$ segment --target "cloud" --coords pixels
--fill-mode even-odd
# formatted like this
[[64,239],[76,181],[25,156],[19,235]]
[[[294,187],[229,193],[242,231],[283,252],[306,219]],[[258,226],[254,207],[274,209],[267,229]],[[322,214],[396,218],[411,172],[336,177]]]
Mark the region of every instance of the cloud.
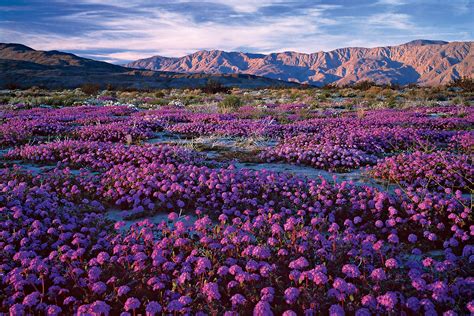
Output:
[[405,5],[407,2],[404,0],[379,0],[374,4],[377,5],[385,5],[398,6]]
[[367,19],[367,24],[373,27],[389,29],[404,30],[413,30],[417,28],[416,23],[412,22],[411,18],[408,14],[387,12],[385,13],[375,14],[371,16]]
[[363,2],[296,0],[209,0],[205,1],[191,0],[162,0],[158,1],[138,0],[119,0],[115,1],[95,0],[54,0],[54,4],[36,0],[23,5],[7,6],[0,6],[4,16],[0,22],[0,42],[20,42],[38,49],[49,50],[54,49],[74,52],[81,55],[119,63],[155,55],[180,56],[202,49],[238,50],[259,53],[293,50],[307,53],[347,46],[374,46],[400,43],[414,39],[420,34],[459,34],[447,36],[441,39],[459,39],[472,37],[472,31],[459,26],[464,16],[457,19],[458,23],[452,23],[440,29],[430,25],[423,25],[423,20],[414,15],[418,10],[406,11],[402,0],[383,0],[376,2]]
[[[261,52],[270,52],[276,50],[301,48],[298,42],[302,34],[317,34],[321,25],[332,25],[337,22],[322,15],[333,6],[315,6],[305,11],[304,15],[294,16],[261,16],[257,19],[249,20],[245,23],[235,24],[209,20],[202,23],[196,21],[194,13],[186,12],[177,12],[160,8],[135,8],[140,18],[130,18],[129,13],[118,10],[111,14],[107,14],[106,8],[97,8],[56,17],[55,21],[59,24],[73,24],[79,21],[83,24],[96,26],[82,36],[77,35],[66,38],[57,34],[28,34],[28,42],[37,49],[49,49],[53,47],[59,47],[66,50],[87,50],[93,48],[111,49],[119,47],[143,50],[150,50],[155,49],[157,53],[174,56],[189,53],[201,49],[214,49],[231,50],[237,47],[252,47]],[[110,54],[110,58],[130,58],[143,57],[140,52],[123,52]],[[235,1],[225,2],[247,12],[250,10],[243,7]],[[87,0],[88,4],[102,5],[102,1],[94,0]],[[26,39],[22,34],[18,33],[10,37]],[[250,1],[239,1],[246,5],[250,5]],[[269,4],[276,1],[265,1]]]
[[[260,9],[267,6],[272,5],[279,4],[284,2],[284,0],[261,0],[257,1],[253,0],[211,0],[210,3],[218,4],[228,6],[232,8],[235,12],[240,13],[255,13]],[[189,1],[185,1],[181,0],[180,3],[193,2],[198,3],[207,2],[205,1],[193,0]]]

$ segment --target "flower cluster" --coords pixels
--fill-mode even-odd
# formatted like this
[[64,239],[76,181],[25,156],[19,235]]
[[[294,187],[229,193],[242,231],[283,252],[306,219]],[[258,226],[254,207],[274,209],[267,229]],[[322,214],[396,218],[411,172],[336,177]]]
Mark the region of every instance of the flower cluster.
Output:
[[[471,148],[473,110],[442,108],[368,111],[364,113],[330,111],[318,113],[301,104],[287,104],[229,114],[203,113],[168,107],[147,111],[137,111],[127,107],[85,107],[54,109],[7,110],[1,113],[0,146],[15,146],[1,156],[0,187],[0,313],[54,315],[236,315],[357,315],[390,314],[466,315],[474,313],[474,246],[474,220],[472,204],[462,193],[472,192],[473,174]],[[255,135],[273,138],[280,143],[274,148],[267,145],[260,157],[274,162],[287,161],[333,171],[346,171],[368,165],[368,175],[400,184],[400,188],[385,190],[381,186],[298,176],[285,172],[239,169],[230,160],[223,164],[212,163],[194,151],[175,145],[154,145],[140,143],[162,129],[169,133],[182,133],[188,136],[217,135],[236,137]],[[109,213],[119,207],[128,215],[126,221],[112,221]]]
[[[189,219],[178,220],[172,215],[173,227],[166,222],[154,224],[147,220],[137,223],[125,232],[103,229],[109,226],[99,214],[81,212],[81,205],[52,205],[63,212],[49,211],[55,195],[12,181],[1,197],[11,200],[2,211],[9,218],[1,224],[4,252],[13,255],[13,261],[4,259],[1,266],[6,275],[2,285],[9,297],[2,302],[11,313],[56,311],[66,313],[76,312],[108,315],[122,311],[157,314],[163,312],[222,314],[261,312],[280,314],[320,313],[337,310],[352,313],[386,313],[394,311],[417,312],[449,312],[451,308],[467,314],[472,280],[468,262],[472,259],[473,252],[463,234],[460,221],[449,215],[448,219],[458,231],[440,254],[430,253],[439,247],[428,235],[422,243],[406,243],[403,236],[409,227],[425,226],[421,219],[410,219],[410,215],[386,205],[394,198],[370,191],[350,208],[351,202],[308,212],[282,212],[269,208],[260,210],[252,216],[229,217],[222,215],[217,223],[205,216],[192,223]],[[314,189],[320,192],[335,190],[343,197],[357,189],[346,184],[336,187],[323,183]],[[424,212],[417,205],[410,205],[416,215]],[[371,200],[365,209],[357,207],[365,199]],[[462,210],[459,205],[452,201],[451,209]],[[436,216],[425,220],[437,220]]]
[[103,142],[66,140],[37,145],[27,145],[10,150],[4,157],[6,159],[20,159],[30,161],[46,163],[49,162],[59,162],[68,166],[77,168],[88,167],[94,169],[100,169],[107,170],[117,165],[125,164],[139,166],[153,162],[165,164],[171,164],[186,163],[198,165],[202,162],[202,158],[196,153],[190,150],[180,147],[165,145],[147,145],[139,146],[135,145],[127,146],[120,144]]
[[143,126],[132,124],[124,124],[120,122],[113,122],[113,123],[94,125],[86,125],[74,131],[73,137],[81,140],[94,141],[128,142],[130,143],[149,138],[153,135],[152,130]]
[[438,151],[431,153],[426,153],[418,151],[411,153],[403,153],[393,157],[389,157],[382,160],[375,166],[369,169],[369,172],[373,177],[388,180],[392,182],[396,182],[404,186],[431,188],[449,192],[457,190],[465,191],[466,193],[474,191],[474,169],[472,156],[454,154],[444,151]]

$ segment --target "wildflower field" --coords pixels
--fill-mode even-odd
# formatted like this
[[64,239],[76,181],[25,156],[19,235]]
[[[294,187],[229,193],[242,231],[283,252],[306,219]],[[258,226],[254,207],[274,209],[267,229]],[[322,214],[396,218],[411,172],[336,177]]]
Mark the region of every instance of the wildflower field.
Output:
[[474,108],[467,106],[414,107],[405,109],[368,109],[361,111],[336,108],[314,109],[298,103],[241,106],[225,112],[204,108],[167,105],[148,110],[126,106],[4,107],[0,112],[0,312],[12,315],[293,315],[468,315],[474,313],[474,222],[471,199],[474,188]]

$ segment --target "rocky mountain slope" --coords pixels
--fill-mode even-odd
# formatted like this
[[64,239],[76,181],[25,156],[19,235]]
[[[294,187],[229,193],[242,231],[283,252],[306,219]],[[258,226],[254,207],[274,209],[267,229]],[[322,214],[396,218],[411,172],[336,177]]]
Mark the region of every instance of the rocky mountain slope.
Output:
[[99,84],[104,87],[109,84],[116,87],[131,88],[165,88],[198,87],[204,85],[210,78],[227,86],[232,86],[248,88],[256,88],[276,86],[295,86],[295,84],[269,78],[265,78],[247,74],[208,74],[196,73],[190,74],[171,72],[133,69],[77,56],[72,54],[56,51],[38,51],[20,44],[0,44],[0,88],[11,87],[25,87],[38,86],[48,88],[74,88],[86,83]]
[[457,78],[465,76],[472,77],[474,73],[474,42],[452,42],[421,40],[416,40],[408,43],[396,46],[369,48],[349,47],[326,52],[318,52],[309,54],[294,52],[273,53],[268,55],[214,50],[210,51],[201,51],[179,58],[173,58],[158,56],[139,60],[125,65],[132,68],[189,73],[202,73],[219,74],[240,73],[249,74],[288,81],[318,85],[334,83],[339,85],[350,84],[366,80],[382,83],[433,85],[445,84]]

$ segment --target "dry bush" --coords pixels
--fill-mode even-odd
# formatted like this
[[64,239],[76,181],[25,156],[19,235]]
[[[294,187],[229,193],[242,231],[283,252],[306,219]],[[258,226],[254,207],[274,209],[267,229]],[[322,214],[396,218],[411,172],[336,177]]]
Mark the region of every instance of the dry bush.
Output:
[[91,83],[86,83],[82,85],[81,84],[80,90],[81,88],[82,92],[88,95],[95,95],[99,92],[100,88],[100,86],[99,84]]

